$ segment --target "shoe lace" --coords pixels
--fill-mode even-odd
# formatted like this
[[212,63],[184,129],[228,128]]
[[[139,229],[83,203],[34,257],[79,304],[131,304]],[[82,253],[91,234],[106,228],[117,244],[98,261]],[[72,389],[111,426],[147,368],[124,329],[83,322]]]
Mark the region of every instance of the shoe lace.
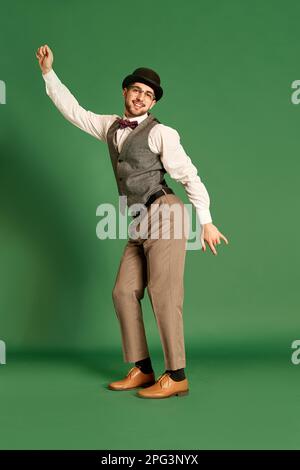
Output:
[[170,374],[166,372],[165,372],[159,376],[157,380],[160,384],[160,385],[162,389],[164,384],[168,379]]
[[136,368],[136,366],[135,366],[131,368],[127,374],[127,378],[128,376],[129,378],[132,373]]

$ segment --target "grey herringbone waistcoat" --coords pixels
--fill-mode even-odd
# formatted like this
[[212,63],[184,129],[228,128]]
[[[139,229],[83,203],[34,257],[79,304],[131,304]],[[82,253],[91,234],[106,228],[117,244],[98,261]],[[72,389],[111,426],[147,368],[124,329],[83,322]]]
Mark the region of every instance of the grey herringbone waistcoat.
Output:
[[160,121],[148,112],[148,117],[141,122],[136,128],[131,131],[125,140],[120,153],[119,152],[116,143],[116,134],[118,127],[118,120],[114,121],[108,130],[107,135],[107,142],[114,172],[118,188],[119,195],[123,195],[127,196],[127,206],[138,203],[145,204],[150,195],[163,188],[169,187],[163,177],[166,172],[160,159],[160,155],[151,151],[148,144],[148,137],[150,130]]

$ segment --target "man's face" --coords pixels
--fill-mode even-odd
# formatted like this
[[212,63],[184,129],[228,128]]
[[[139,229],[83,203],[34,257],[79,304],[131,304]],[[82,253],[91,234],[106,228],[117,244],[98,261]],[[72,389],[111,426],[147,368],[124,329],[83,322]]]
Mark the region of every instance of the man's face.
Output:
[[156,102],[154,90],[150,87],[143,83],[138,82],[134,82],[127,87],[123,89],[123,95],[125,99],[125,115],[128,117],[134,117],[139,116],[144,114],[154,106]]

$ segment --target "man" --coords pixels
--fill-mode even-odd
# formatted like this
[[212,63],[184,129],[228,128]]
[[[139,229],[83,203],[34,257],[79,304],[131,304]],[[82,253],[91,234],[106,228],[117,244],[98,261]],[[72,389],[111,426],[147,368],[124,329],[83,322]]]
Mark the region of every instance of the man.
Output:
[[[190,200],[195,207],[202,229],[202,250],[206,251],[206,241],[213,254],[217,254],[215,246],[222,239],[228,244],[226,237],[213,225],[209,207],[210,200],[207,190],[197,174],[197,170],[181,146],[179,136],[176,130],[162,124],[149,112],[163,94],[159,76],[154,70],[142,67],[125,77],[122,83],[125,109],[122,119],[117,115],[100,115],[84,109],[58,77],[52,67],[54,55],[47,44],[39,48],[36,53],[46,86],[46,92],[60,112],[73,124],[98,139],[107,142],[119,193],[127,198],[127,205],[132,208],[135,204],[145,208],[130,215],[137,218],[138,237],[130,236],[122,257],[113,291],[113,301],[121,330],[124,361],[134,363],[125,378],[109,384],[109,390],[127,390],[143,387],[136,394],[142,398],[163,398],[186,395],[190,389],[184,370],[186,365],[182,314],[183,298],[183,283],[186,243],[187,236],[185,218],[180,219],[180,225],[183,230],[182,237],[175,236],[176,221],[168,216],[168,237],[165,237],[167,222],[166,211],[158,220],[157,215],[165,206],[172,211],[175,206],[184,212],[184,204],[168,186],[164,178],[166,171],[174,179],[182,183]],[[140,302],[147,288],[158,327],[163,349],[166,371],[155,380],[145,334]]]

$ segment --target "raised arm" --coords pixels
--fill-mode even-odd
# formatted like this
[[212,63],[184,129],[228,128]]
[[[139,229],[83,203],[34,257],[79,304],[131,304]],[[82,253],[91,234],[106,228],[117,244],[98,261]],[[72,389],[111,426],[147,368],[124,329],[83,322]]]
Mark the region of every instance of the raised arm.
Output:
[[45,45],[38,48],[36,54],[42,73],[46,88],[46,92],[54,104],[66,119],[79,128],[98,139],[106,142],[106,134],[108,129],[117,116],[118,115],[99,115],[83,108],[65,85],[60,80],[52,68],[54,59],[53,53],[48,45]]

